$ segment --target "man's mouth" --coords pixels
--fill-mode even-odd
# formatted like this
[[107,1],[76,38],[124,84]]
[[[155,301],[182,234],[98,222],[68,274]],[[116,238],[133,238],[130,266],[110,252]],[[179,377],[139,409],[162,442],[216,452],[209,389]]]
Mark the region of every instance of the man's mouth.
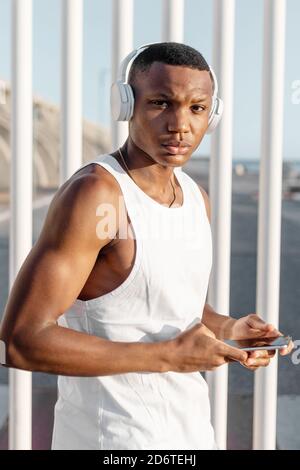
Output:
[[181,141],[170,141],[163,144],[162,145],[166,150],[169,154],[176,155],[183,155],[187,153],[190,149],[191,145],[187,142]]

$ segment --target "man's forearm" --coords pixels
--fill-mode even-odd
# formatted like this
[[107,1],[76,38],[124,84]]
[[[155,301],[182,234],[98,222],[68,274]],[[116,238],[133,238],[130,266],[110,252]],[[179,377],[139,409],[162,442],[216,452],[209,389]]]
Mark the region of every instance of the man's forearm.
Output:
[[214,310],[210,305],[206,303],[203,312],[202,319],[202,323],[214,333],[218,339],[227,339],[231,337],[233,326],[236,320],[231,317],[219,314],[216,312]]
[[7,362],[6,366],[21,369],[70,376],[93,376],[110,375],[131,372],[147,371],[152,372],[160,372],[164,371],[165,346],[163,342],[148,343],[134,342],[115,342],[56,325],[51,325],[30,338],[20,338],[7,348]]

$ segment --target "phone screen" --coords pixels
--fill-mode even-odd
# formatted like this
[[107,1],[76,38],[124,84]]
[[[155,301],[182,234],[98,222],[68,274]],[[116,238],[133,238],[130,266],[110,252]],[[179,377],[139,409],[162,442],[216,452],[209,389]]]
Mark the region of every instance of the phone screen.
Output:
[[286,348],[292,339],[290,336],[280,336],[275,338],[259,338],[255,339],[235,340],[225,340],[226,344],[228,344],[232,346],[246,351],[261,350],[274,350],[279,349]]

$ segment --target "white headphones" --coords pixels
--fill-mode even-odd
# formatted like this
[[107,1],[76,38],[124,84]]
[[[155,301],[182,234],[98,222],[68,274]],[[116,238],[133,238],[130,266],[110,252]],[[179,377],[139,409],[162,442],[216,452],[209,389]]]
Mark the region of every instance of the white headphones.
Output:
[[[111,110],[114,120],[119,121],[129,121],[133,115],[134,107],[134,96],[132,88],[127,82],[127,77],[126,79],[128,64],[133,60],[144,50],[153,44],[158,44],[156,43],[150,43],[142,46],[134,50],[123,59],[119,68],[117,81],[111,86]],[[212,133],[217,126],[222,116],[224,106],[222,101],[218,96],[218,83],[214,72],[210,66],[209,66],[214,82],[214,92],[212,100],[212,107],[210,111],[208,128],[206,132],[207,134]]]

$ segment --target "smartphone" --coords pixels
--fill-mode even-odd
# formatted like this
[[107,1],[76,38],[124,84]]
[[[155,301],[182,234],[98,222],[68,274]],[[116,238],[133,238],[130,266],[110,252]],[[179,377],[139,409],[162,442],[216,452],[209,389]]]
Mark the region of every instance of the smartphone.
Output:
[[259,338],[255,339],[235,340],[225,340],[225,343],[229,345],[245,351],[266,350],[272,350],[283,349],[287,348],[292,338],[291,336],[281,336],[274,338]]

